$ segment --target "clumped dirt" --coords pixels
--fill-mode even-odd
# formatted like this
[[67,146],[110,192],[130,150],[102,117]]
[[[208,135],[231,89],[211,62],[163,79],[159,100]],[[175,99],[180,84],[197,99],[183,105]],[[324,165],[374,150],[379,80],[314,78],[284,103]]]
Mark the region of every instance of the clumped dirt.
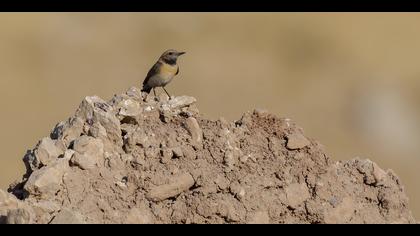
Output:
[[170,98],[161,95],[158,102],[151,96],[145,97],[138,88],[132,87],[125,94],[117,95],[107,102],[97,97],[86,97],[73,117],[57,125],[49,136],[43,139],[23,158],[28,171],[21,180],[11,185],[8,193],[0,190],[0,222],[5,223],[416,223],[408,207],[408,201],[402,185],[398,178],[391,170],[385,171],[369,160],[357,159],[341,162],[331,160],[318,142],[305,136],[302,129],[290,120],[281,118],[262,110],[247,112],[237,121],[229,122],[223,119],[210,120],[200,116],[194,98],[185,96]]

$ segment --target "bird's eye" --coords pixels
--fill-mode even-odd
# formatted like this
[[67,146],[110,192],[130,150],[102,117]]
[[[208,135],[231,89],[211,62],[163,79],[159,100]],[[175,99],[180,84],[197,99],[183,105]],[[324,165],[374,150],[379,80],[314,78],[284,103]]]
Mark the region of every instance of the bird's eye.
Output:
[[172,51],[171,53],[170,51],[169,55],[173,55]]

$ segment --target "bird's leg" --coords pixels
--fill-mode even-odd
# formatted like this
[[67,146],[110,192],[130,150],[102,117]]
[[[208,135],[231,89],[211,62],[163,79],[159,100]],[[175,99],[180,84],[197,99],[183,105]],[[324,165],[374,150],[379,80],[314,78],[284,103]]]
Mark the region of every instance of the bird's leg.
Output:
[[169,100],[171,100],[171,96],[166,90],[164,87],[162,87],[164,91],[165,91],[169,98]]
[[154,96],[154,100],[157,101],[158,101],[158,99],[156,95],[155,88],[153,88]]

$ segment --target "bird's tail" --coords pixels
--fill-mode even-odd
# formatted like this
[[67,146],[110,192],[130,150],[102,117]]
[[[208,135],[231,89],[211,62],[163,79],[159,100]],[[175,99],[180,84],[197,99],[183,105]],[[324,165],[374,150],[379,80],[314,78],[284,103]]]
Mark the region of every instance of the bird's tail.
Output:
[[143,92],[150,93],[150,92],[152,88],[148,86],[144,85],[141,91]]

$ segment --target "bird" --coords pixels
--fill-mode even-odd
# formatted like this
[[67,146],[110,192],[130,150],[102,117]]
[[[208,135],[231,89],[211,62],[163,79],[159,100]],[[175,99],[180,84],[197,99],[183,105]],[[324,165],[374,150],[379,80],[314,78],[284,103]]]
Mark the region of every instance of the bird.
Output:
[[174,77],[179,74],[179,66],[177,65],[177,61],[178,57],[186,53],[187,52],[179,52],[173,49],[169,49],[164,52],[157,61],[148,72],[143,82],[143,87],[141,91],[149,94],[152,88],[156,99],[156,95],[155,88],[158,87],[162,87],[165,92],[168,96],[170,100],[172,98],[165,88],[166,85],[171,82]]

